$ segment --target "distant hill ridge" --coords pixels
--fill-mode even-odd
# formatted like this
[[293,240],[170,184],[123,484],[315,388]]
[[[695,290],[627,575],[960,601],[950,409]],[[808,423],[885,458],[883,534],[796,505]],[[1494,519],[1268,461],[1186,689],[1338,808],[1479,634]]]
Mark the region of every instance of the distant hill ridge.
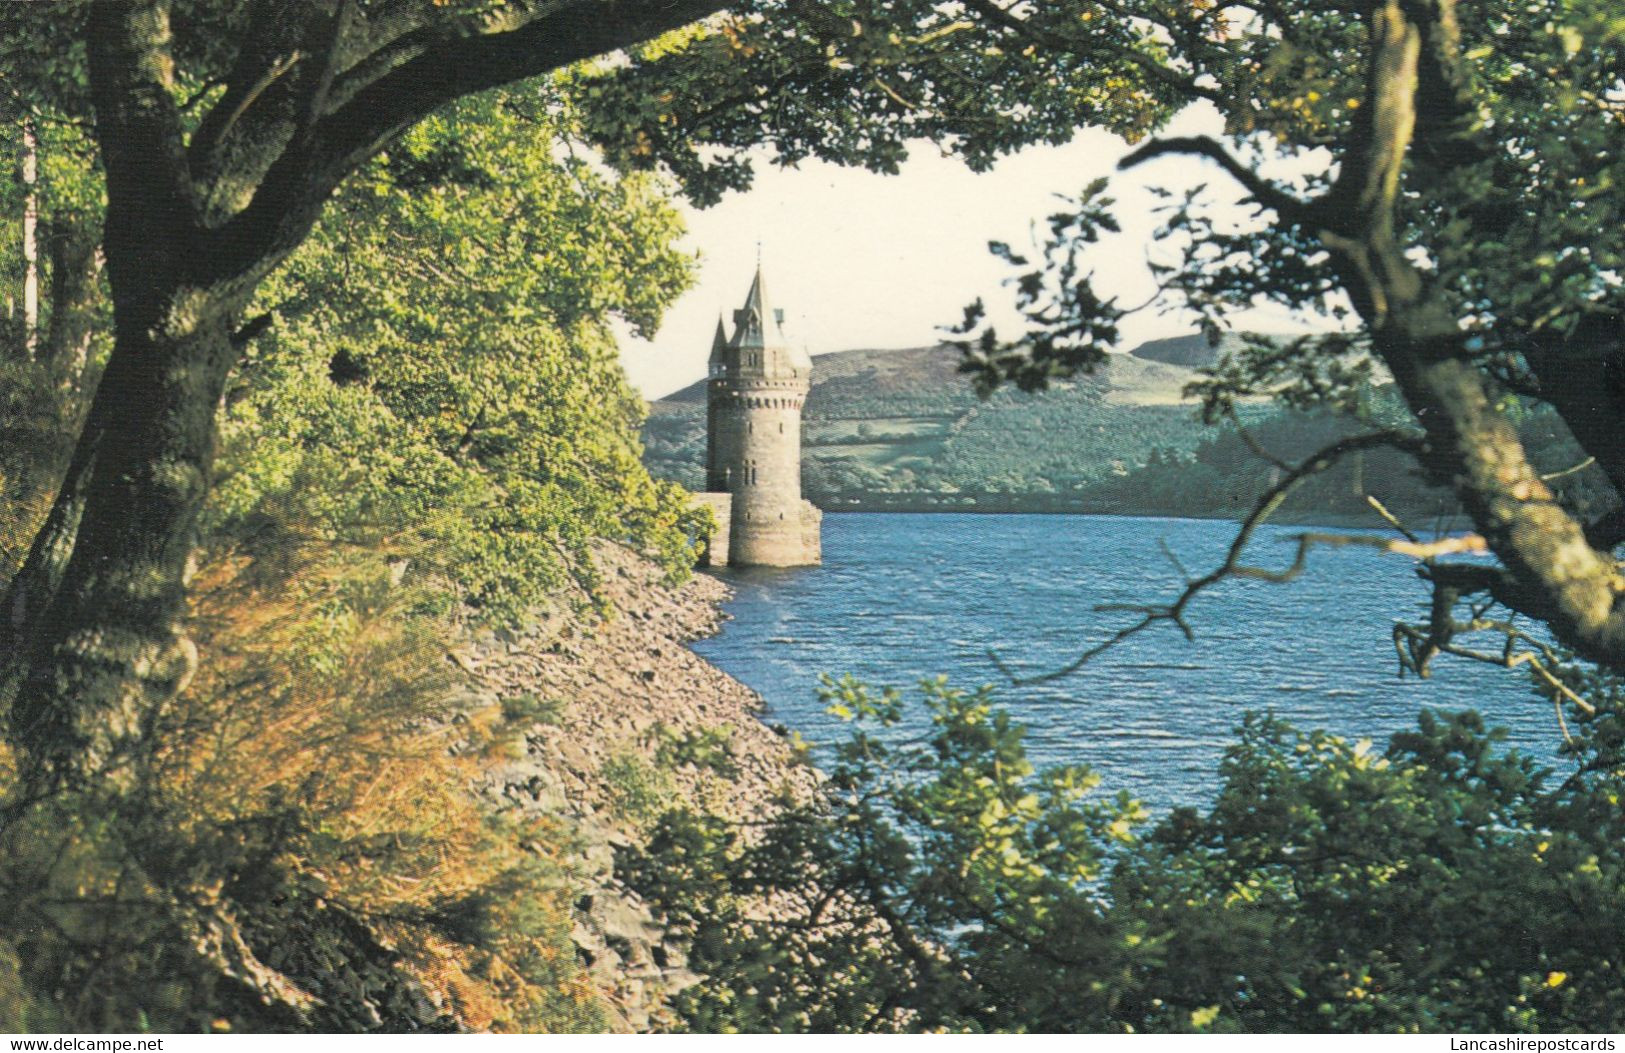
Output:
[[[930,495],[962,503],[978,494],[1072,500],[1107,479],[1123,476],[1159,457],[1189,456],[1207,435],[1182,391],[1198,375],[1195,366],[1211,363],[1224,350],[1199,336],[1153,341],[1125,354],[1113,353],[1093,374],[1056,382],[1038,395],[1003,390],[987,401],[978,399],[967,377],[959,373],[960,353],[952,346],[851,350],[815,356],[811,390],[805,409],[804,490],[826,508],[863,507],[881,495]],[[705,384],[702,380],[653,403],[644,432],[646,462],[655,474],[695,489],[703,485]]]
[[[1113,353],[1096,376],[1078,378],[1070,383],[1101,386],[1112,402],[1122,405],[1167,405],[1180,402],[1182,387],[1194,378],[1195,370],[1212,364],[1223,353],[1240,345],[1240,338],[1227,334],[1216,347],[1200,334],[1147,341],[1126,353]],[[958,373],[959,352],[949,344],[899,349],[855,349],[814,355],[813,388],[835,384],[845,390],[849,384],[861,384],[865,394],[920,394],[968,387],[968,380]],[[705,403],[705,383],[703,379],[655,401],[654,406]],[[815,402],[830,402],[839,389],[825,389]]]
[[[1230,426],[1204,426],[1182,391],[1205,367],[1242,343],[1232,335],[1213,347],[1201,334],[1146,342],[1128,353],[1113,353],[1094,374],[1057,382],[1036,395],[1006,389],[983,401],[957,369],[961,356],[949,345],[892,350],[858,349],[817,356],[804,418],[803,490],[825,510],[1059,511],[1190,516],[1240,516],[1280,473]],[[1456,510],[1448,495],[1425,486],[1411,464],[1398,454],[1381,451],[1340,464],[1302,486],[1280,515],[1314,523],[1371,520],[1367,493],[1397,513],[1430,520]],[[702,381],[653,403],[644,429],[645,461],[653,473],[696,490],[703,486],[705,387]],[[1261,397],[1237,406],[1254,442],[1284,457],[1301,456],[1370,425],[1325,414],[1291,413]],[[1543,465],[1567,466],[1579,459],[1566,435],[1557,435],[1534,414],[1523,430]],[[1373,385],[1372,420],[1395,427],[1414,424],[1390,383]],[[1590,485],[1583,473],[1564,482],[1578,494]]]

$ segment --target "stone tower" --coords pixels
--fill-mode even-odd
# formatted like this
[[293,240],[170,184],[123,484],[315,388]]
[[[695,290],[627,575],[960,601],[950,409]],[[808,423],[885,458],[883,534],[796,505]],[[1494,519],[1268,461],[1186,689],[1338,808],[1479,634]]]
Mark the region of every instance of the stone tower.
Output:
[[800,496],[801,411],[810,386],[811,360],[803,351],[792,349],[781,333],[782,313],[770,308],[759,267],[743,307],[734,312],[734,330],[730,339],[720,319],[711,350],[707,396],[707,494],[705,498],[719,524],[718,536],[712,539],[708,561],[713,565],[758,566],[794,566],[820,563],[820,512]]

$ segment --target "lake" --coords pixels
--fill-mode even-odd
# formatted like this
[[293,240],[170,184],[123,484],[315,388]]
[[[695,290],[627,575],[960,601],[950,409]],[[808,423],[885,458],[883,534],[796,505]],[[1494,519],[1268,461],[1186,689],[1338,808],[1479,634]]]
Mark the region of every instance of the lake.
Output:
[[[1406,558],[1365,549],[1316,550],[1307,573],[1290,584],[1224,581],[1188,608],[1196,639],[1189,643],[1171,623],[1154,626],[1063,680],[1013,687],[988,656],[990,648],[1024,676],[1056,669],[1136,616],[1095,611],[1097,604],[1156,604],[1176,596],[1184,577],[1163,546],[1195,575],[1219,564],[1236,526],[1222,521],[1067,515],[842,514],[825,517],[822,567],[719,571],[736,592],[724,630],[693,649],[765,696],[767,722],[783,724],[817,746],[844,734],[844,723],[826,714],[816,695],[819,673],[852,674],[874,685],[909,687],[922,678],[943,674],[960,687],[1002,683],[997,700],[1026,725],[1034,763],[1084,762],[1101,772],[1104,791],[1127,790],[1155,808],[1208,801],[1217,785],[1217,762],[1246,710],[1272,710],[1297,725],[1385,742],[1390,733],[1413,725],[1419,709],[1479,709],[1490,723],[1509,727],[1519,748],[1551,760],[1561,737],[1551,706],[1531,693],[1525,675],[1458,659],[1440,658],[1430,679],[1399,678],[1390,629],[1396,618],[1416,618],[1426,609],[1427,590]],[[1261,529],[1248,561],[1280,567],[1290,563],[1297,526]],[[922,706],[910,706],[911,717],[924,727]]]

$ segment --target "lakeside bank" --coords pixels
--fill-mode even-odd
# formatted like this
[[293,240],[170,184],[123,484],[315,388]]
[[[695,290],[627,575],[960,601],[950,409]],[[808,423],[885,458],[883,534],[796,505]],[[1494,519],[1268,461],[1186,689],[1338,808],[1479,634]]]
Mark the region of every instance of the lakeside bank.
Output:
[[791,740],[762,723],[763,697],[689,649],[689,643],[719,631],[730,590],[720,579],[699,573],[677,586],[666,581],[660,568],[619,546],[603,544],[594,551],[609,616],[596,621],[562,601],[519,631],[486,632],[451,654],[473,685],[469,709],[518,700],[533,710],[524,721],[524,752],[493,771],[481,788],[484,799],[496,810],[563,818],[578,841],[573,944],[601,995],[615,1030],[645,1031],[669,1025],[663,1006],[666,996],[699,979],[687,967],[685,949],[667,936],[638,896],[614,878],[615,852],[636,846],[648,821],[675,804],[746,820],[765,818],[776,801],[808,793],[817,779]]

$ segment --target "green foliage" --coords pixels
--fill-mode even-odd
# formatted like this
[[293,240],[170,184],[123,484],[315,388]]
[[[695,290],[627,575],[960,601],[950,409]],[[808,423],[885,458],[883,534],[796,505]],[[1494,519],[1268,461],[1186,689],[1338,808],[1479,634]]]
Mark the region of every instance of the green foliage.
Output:
[[[1135,138],[1166,116],[1177,91],[1143,69],[1164,54],[1162,43],[1130,19],[1102,20],[1089,28],[1094,44],[1088,56],[1054,56],[982,25],[962,9],[926,0],[842,0],[814,6],[768,0],[736,14],[635,49],[629,60],[587,72],[583,92],[589,128],[613,163],[629,167],[665,166],[680,179],[689,197],[703,204],[750,183],[752,159],[743,149],[769,141],[779,162],[793,163],[809,156],[893,174],[907,155],[910,141],[929,140],[979,171],[1027,144],[1067,141],[1080,126],[1102,126]],[[1097,11],[1088,0],[1057,0],[1041,8],[1057,26],[1070,27]]]
[[672,800],[673,788],[669,775],[633,750],[624,750],[605,759],[600,767],[599,773],[611,803],[619,816],[638,825],[648,824],[664,812]]
[[[152,749],[129,797],[86,791],[26,807],[11,772],[0,775],[0,802],[18,807],[1,829],[0,915],[0,1027],[131,1030],[447,1028],[598,1031],[604,1011],[570,944],[570,829],[545,817],[519,826],[495,819],[471,789],[522,746],[525,726],[558,719],[559,700],[513,697],[488,711],[454,712],[444,610],[509,620],[572,578],[592,584],[588,545],[602,537],[659,554],[674,575],[688,570],[690,517],[681,494],[644,473],[635,436],[642,409],[616,363],[611,321],[647,330],[687,282],[689,261],[672,246],[681,229],[653,178],[615,178],[570,154],[568,111],[559,100],[517,93],[472,101],[417,130],[341,194],[326,224],[258,301],[275,319],[231,387],[192,631],[207,659],[185,696],[153,719]],[[50,369],[15,362],[0,362],[4,574],[20,559],[70,448],[77,405]]]
[[656,728],[658,744],[655,751],[655,763],[667,769],[684,766],[712,772],[725,779],[736,778],[739,770],[733,746],[731,730],[725,727],[692,729],[679,735],[662,726]]
[[[970,376],[978,393],[986,397],[1008,381],[1024,392],[1042,390],[1054,379],[1092,372],[1121,336],[1116,323],[1126,314],[1113,300],[1102,300],[1093,288],[1092,273],[1084,269],[1091,246],[1121,229],[1112,213],[1113,199],[1104,195],[1109,180],[1102,178],[1089,185],[1077,198],[1061,198],[1064,208],[1047,218],[1049,233],[1039,249],[1043,258],[1037,265],[1002,242],[991,242],[988,251],[1015,268],[1033,267],[1005,283],[1015,289],[1016,308],[1033,329],[1018,345],[1002,342],[993,326],[983,326],[986,310],[980,299],[965,309],[963,320],[949,330],[968,339],[954,342],[964,355],[960,370]],[[1064,312],[1055,311],[1057,301],[1068,305]]]
[[415,580],[436,582],[492,620],[511,620],[572,576],[591,585],[590,539],[610,538],[655,551],[675,575],[687,570],[689,513],[677,488],[653,482],[640,465],[635,431],[643,410],[620,370],[610,323],[616,316],[646,330],[689,281],[689,261],[673,247],[681,226],[648,177],[612,178],[568,153],[569,115],[531,93],[474,99],[417,127],[341,195],[314,236],[260,297],[277,322],[250,352],[223,422],[224,448],[211,528],[238,536],[270,521],[397,549]]
[[1222,764],[1223,787],[1210,809],[1181,808],[1152,825],[1135,801],[1098,795],[1098,777],[1080,765],[1035,772],[1025,757],[1020,728],[992,705],[989,689],[962,693],[936,680],[923,685],[934,731],[922,741],[896,732],[902,696],[847,681],[825,683],[833,712],[856,721],[850,740],[838,748],[822,796],[755,831],[684,813],[667,814],[645,853],[627,858],[624,870],[693,941],[696,966],[712,979],[678,998],[687,1022],[698,1030],[1339,1031],[1615,1031],[1625,1022],[1625,962],[1620,961],[1625,878],[1620,802],[1625,776],[1620,687],[1595,678],[1571,748],[1577,770],[1561,779],[1513,751],[1473,713],[1423,717],[1384,749],[1250,715]]
[[7,581],[24,559],[34,532],[43,520],[50,498],[71,451],[71,423],[75,417],[73,399],[62,390],[52,369],[9,355],[9,349],[0,348],[0,581]]

